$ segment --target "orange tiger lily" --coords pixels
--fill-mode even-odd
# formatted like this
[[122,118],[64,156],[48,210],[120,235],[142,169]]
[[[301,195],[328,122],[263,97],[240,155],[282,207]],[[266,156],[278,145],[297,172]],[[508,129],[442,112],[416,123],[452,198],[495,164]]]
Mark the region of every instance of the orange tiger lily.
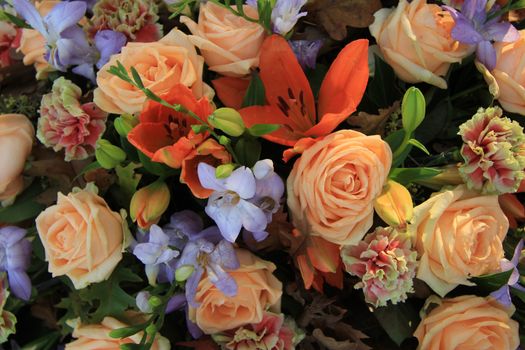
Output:
[[326,135],[333,131],[342,121],[355,111],[365,91],[369,76],[368,65],[368,41],[363,39],[354,41],[349,44],[340,52],[327,73],[320,89],[317,111],[313,94],[308,81],[292,50],[287,42],[282,36],[272,35],[266,39],[262,46],[259,66],[261,79],[265,87],[267,106],[252,106],[239,110],[245,123],[249,127],[255,124],[277,124],[282,125],[278,130],[263,137],[270,141],[291,147],[300,139],[306,137],[317,137]]

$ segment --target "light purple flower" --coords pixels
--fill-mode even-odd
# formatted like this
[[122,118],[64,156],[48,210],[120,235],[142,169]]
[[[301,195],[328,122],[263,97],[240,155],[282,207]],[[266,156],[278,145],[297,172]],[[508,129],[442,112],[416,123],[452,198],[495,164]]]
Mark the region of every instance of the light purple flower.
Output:
[[151,285],[155,285],[157,277],[160,271],[161,265],[171,271],[169,263],[179,256],[179,252],[170,248],[169,244],[170,240],[170,237],[164,233],[160,227],[156,225],[152,225],[149,232],[149,237],[147,242],[137,244],[132,251],[134,255],[145,264],[145,269],[148,280]]
[[260,232],[264,231],[267,225],[267,219],[263,210],[249,201],[254,199],[256,192],[256,180],[253,173],[249,168],[243,167],[238,168],[232,172],[230,176],[224,179],[218,179],[215,175],[215,168],[205,163],[198,164],[198,174],[200,182],[203,187],[214,191],[209,198],[205,211],[217,224],[223,237],[230,242],[234,243],[240,232],[242,227],[252,232]]
[[26,301],[30,299],[31,293],[31,282],[29,277],[26,272],[27,268],[29,267],[31,255],[31,243],[25,238],[26,230],[12,226],[0,228],[0,271],[7,272],[10,289],[17,297]]
[[59,71],[65,71],[69,66],[73,65],[82,64],[86,55],[89,55],[90,47],[85,34],[81,27],[78,26],[78,22],[84,17],[86,10],[86,3],[81,1],[59,2],[43,19],[32,3],[27,0],[13,0],[13,4],[18,14],[22,16],[26,21],[46,39],[46,44],[47,50],[45,56],[47,61]]
[[186,297],[190,305],[194,307],[199,307],[195,300],[195,295],[199,283],[205,271],[211,283],[212,283],[223,293],[227,296],[231,297],[236,295],[238,288],[234,279],[230,276],[226,270],[234,270],[240,267],[233,245],[226,240],[222,240],[216,245],[202,238],[195,241],[191,241],[187,243],[177,265],[177,269],[188,266],[193,266],[194,270],[186,282]]
[[316,61],[319,51],[323,45],[323,40],[319,39],[320,40],[290,40],[289,43],[292,49],[300,64],[304,69],[308,68],[315,69],[316,65]]
[[277,0],[274,7],[272,11],[271,17],[273,25],[273,32],[279,34],[284,35],[291,31],[297,22],[299,18],[306,16],[308,12],[299,12],[304,5],[306,4],[307,0]]
[[246,5],[250,6],[256,9],[258,8],[257,1],[258,0],[246,0]]
[[487,0],[465,0],[461,8],[461,12],[449,6],[443,6],[452,16],[455,22],[455,26],[452,30],[451,34],[454,39],[462,43],[476,47],[476,53],[478,60],[486,66],[490,70],[494,69],[496,62],[496,52],[491,42],[512,42],[518,40],[520,36],[518,31],[510,23],[504,22],[498,22],[499,18],[494,18],[487,21],[487,17],[499,9],[496,5],[487,13],[486,8],[487,4]]
[[502,304],[508,307],[512,306],[512,302],[510,294],[510,287],[520,290],[521,292],[525,292],[525,287],[521,286],[519,283],[520,274],[517,268],[522,250],[524,246],[524,241],[525,240],[521,239],[516,246],[511,261],[503,259],[501,263],[501,271],[507,271],[512,270],[512,273],[508,281],[504,286],[490,294],[491,296],[498,300]]
[[111,56],[120,52],[122,48],[126,43],[127,39],[123,33],[111,30],[104,30],[97,32],[94,38],[95,45],[100,54],[98,61],[96,63],[96,67],[100,69],[108,62]]

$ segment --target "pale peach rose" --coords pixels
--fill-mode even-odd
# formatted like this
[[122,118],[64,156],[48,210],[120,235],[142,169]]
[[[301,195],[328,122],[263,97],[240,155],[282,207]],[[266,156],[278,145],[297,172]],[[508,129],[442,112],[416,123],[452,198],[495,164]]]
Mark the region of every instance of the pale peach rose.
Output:
[[237,249],[237,255],[240,265],[238,269],[228,272],[237,284],[238,291],[235,297],[227,297],[211,282],[207,275],[202,278],[197,288],[195,300],[199,304],[198,308],[189,307],[189,317],[194,322],[207,334],[212,334],[236,328],[248,324],[261,322],[265,312],[269,309],[274,312],[278,312],[280,308],[280,300],[282,293],[282,284],[272,273],[276,268],[274,264],[259,258],[246,250]]
[[392,155],[390,147],[378,136],[368,136],[352,130],[342,130],[319,139],[304,151],[296,162],[287,180],[287,202],[294,226],[304,234],[319,236],[326,240],[339,245],[356,245],[372,226],[375,198],[381,193],[391,167]]
[[432,309],[422,320],[414,334],[419,342],[418,350],[432,350],[436,349],[451,350],[516,350],[520,344],[519,333],[519,323],[511,319],[515,307],[507,308],[494,299],[489,297],[485,298],[471,295],[467,295],[449,299],[439,300],[436,296],[429,298],[425,309],[434,304],[439,305]]
[[128,113],[133,114],[141,111],[146,98],[143,92],[107,71],[112,66],[116,66],[118,60],[128,71],[132,66],[137,70],[145,86],[158,95],[169,92],[175,85],[180,84],[191,88],[197,99],[206,96],[210,101],[214,95],[210,87],[203,83],[202,78],[204,59],[198,55],[194,47],[188,39],[187,35],[176,29],[174,29],[159,41],[146,43],[130,42],[123,48],[120,54],[113,55],[107,64],[97,73],[97,81],[98,87],[94,91],[94,102],[104,111],[117,114]]
[[489,87],[490,92],[497,98],[502,107],[509,112],[525,115],[525,30],[520,30],[520,37],[517,41],[508,43],[498,42],[494,44],[497,56],[495,68],[489,72],[487,68],[478,62],[476,64],[477,68],[481,71]]
[[[24,55],[23,62],[26,65],[34,65],[37,72],[36,79],[45,79],[48,73],[54,70],[44,57],[46,41],[44,37],[37,31],[33,29],[23,29],[21,39],[19,50]],[[44,16],[48,14],[55,5],[62,1],[57,0],[45,0],[35,3],[35,6],[41,15]]]
[[[75,326],[72,335],[76,339],[65,345],[65,350],[95,350],[120,349],[120,344],[140,344],[143,334],[142,332],[136,334],[125,338],[113,338],[108,335],[113,330],[130,326],[128,324],[124,323],[112,317],[105,317],[100,324],[87,324],[83,325],[78,322]],[[170,350],[170,344],[168,340],[161,335],[157,334],[151,350]]]
[[374,13],[375,21],[370,27],[370,32],[376,39],[385,60],[394,70],[400,79],[409,83],[425,82],[443,89],[447,88],[447,83],[441,76],[445,75],[451,63],[459,62],[473,51],[468,46],[460,44],[451,38],[451,31],[455,24],[453,19],[449,13],[436,4],[427,4],[425,0],[415,0],[409,3],[405,0],[400,0],[397,8],[393,9],[384,8]]
[[19,114],[1,114],[0,120],[0,201],[4,205],[10,204],[19,192],[23,189],[24,183],[22,175],[26,160],[31,152],[35,134],[34,128],[30,121],[26,116]]
[[[190,41],[199,48],[210,70],[214,71],[226,76],[241,77],[249,74],[251,69],[258,67],[260,49],[265,37],[265,32],[263,27],[257,23],[251,22],[234,14],[225,8],[209,2],[200,6],[198,23],[185,16],[181,16],[181,22],[187,26],[193,35],[189,36]],[[243,8],[245,13],[252,18],[258,18],[257,9],[244,4]]]
[[416,277],[424,281],[439,295],[443,296],[459,285],[474,285],[468,279],[472,276],[478,276],[500,271],[500,262],[504,255],[502,244],[509,227],[509,223],[499,204],[497,195],[481,195],[477,192],[469,191],[465,185],[458,186],[435,194],[429,199],[415,208],[412,222],[408,227],[413,236],[420,260],[418,272]]
[[122,257],[123,234],[124,236],[123,220],[119,214],[112,211],[102,197],[96,195],[96,189],[87,188],[83,190],[74,191],[66,196],[59,192],[57,204],[47,208],[36,218],[36,227],[45,250],[46,260],[49,264],[48,270],[55,276],[67,275],[72,281],[76,289],[81,289],[92,283],[100,282],[108,278]]

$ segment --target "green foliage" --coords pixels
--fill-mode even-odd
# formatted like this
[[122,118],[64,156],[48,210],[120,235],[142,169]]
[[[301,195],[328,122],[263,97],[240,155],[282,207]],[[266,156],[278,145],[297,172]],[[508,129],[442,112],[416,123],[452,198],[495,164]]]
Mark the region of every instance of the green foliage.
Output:
[[417,168],[393,168],[389,175],[389,178],[401,184],[405,185],[422,180],[429,179],[440,174],[441,170],[433,168],[423,167]]
[[481,289],[486,292],[491,292],[495,291],[499,289],[506,284],[507,284],[511,275],[513,270],[511,270],[500,272],[498,273],[473,277],[470,280],[476,284]]
[[279,129],[281,125],[275,124],[256,124],[254,125],[248,129],[249,134],[256,137],[259,137],[264,135],[269,134]]
[[420,320],[418,313],[409,303],[399,303],[399,304],[376,308],[373,313],[376,318],[393,341],[399,346],[403,343],[405,339],[412,337],[414,331]]
[[40,182],[36,181],[20,195],[12,205],[0,209],[0,222],[12,224],[24,221],[36,217],[41,211],[45,209],[45,205],[37,202],[36,198],[38,194],[42,193],[45,189]]
[[242,107],[246,107],[260,105],[265,105],[266,100],[265,99],[265,89],[264,85],[257,72],[253,72],[251,78],[250,83],[243,100]]
[[142,165],[134,163],[129,163],[128,165],[124,166],[117,165],[115,169],[117,176],[117,184],[120,188],[124,195],[130,200],[134,193],[135,193],[139,183],[142,176],[141,174],[136,174],[134,171]]
[[49,350],[57,348],[57,344],[61,337],[60,332],[51,332],[43,336],[36,339],[25,345],[21,347],[21,350]]
[[18,114],[22,114],[27,116],[31,118],[36,116],[40,105],[41,100],[41,96],[38,94],[27,96],[29,95],[24,95],[12,96],[14,95],[2,96],[0,98],[0,114],[7,114],[11,113]]
[[256,139],[248,135],[244,135],[243,137],[239,139],[235,146],[235,151],[238,157],[240,164],[244,165],[248,167],[252,167],[260,158],[261,153],[262,149],[261,143]]

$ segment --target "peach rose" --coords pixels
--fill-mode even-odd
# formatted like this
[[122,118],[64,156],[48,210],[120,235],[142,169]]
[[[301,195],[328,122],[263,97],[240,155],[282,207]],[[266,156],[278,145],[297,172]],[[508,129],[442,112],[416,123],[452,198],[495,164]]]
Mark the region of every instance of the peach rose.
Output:
[[440,305],[431,310],[422,320],[414,334],[419,342],[418,350],[444,349],[449,350],[462,350],[466,349],[487,350],[515,350],[520,345],[519,332],[519,323],[509,318],[514,312],[514,308],[506,308],[493,298],[486,298],[470,295],[440,300],[436,297],[430,297],[425,308],[434,303]]
[[211,101],[214,94],[210,87],[202,82],[202,76],[204,59],[196,53],[195,48],[188,39],[187,35],[176,29],[174,29],[158,42],[141,43],[130,42],[123,48],[120,54],[113,55],[110,60],[97,74],[97,81],[98,87],[94,91],[94,102],[104,111],[117,114],[128,113],[132,114],[140,112],[146,99],[145,93],[108,72],[108,69],[119,61],[128,69],[133,66],[138,72],[145,86],[158,95],[169,92],[177,83],[191,88],[197,99],[205,95]]
[[355,245],[361,240],[372,225],[374,210],[374,200],[381,192],[391,167],[392,155],[390,147],[378,136],[368,136],[352,130],[342,130],[319,139],[305,150],[296,162],[287,180],[288,204],[294,226],[304,234],[316,235],[338,245]]
[[18,193],[22,191],[24,184],[22,174],[26,160],[31,152],[35,134],[34,127],[26,116],[19,114],[2,114],[0,117],[0,170],[0,201],[5,205],[12,203]]
[[[214,71],[226,76],[241,77],[249,74],[251,69],[258,67],[260,49],[265,37],[265,32],[263,27],[257,23],[251,22],[241,17],[235,15],[226,9],[209,2],[200,6],[198,23],[185,16],[181,17],[181,22],[187,26],[193,35],[189,36],[190,41],[199,48],[210,70]],[[243,8],[245,13],[252,18],[258,18],[257,9],[244,4]]]
[[498,100],[502,107],[507,111],[520,114],[525,116],[525,30],[520,30],[520,37],[517,41],[508,43],[498,42],[494,44],[497,56],[495,68],[490,73],[483,64],[477,63],[476,65],[483,74],[489,86],[490,91]]
[[386,62],[392,67],[400,79],[409,83],[425,82],[443,89],[447,88],[447,82],[439,76],[445,75],[451,63],[458,62],[471,53],[471,49],[467,45],[462,45],[451,38],[451,31],[455,24],[453,19],[449,13],[436,4],[427,4],[425,0],[415,0],[409,3],[405,0],[400,0],[397,8],[393,9],[384,8],[374,13],[375,21],[370,27],[371,34],[375,37]]
[[100,282],[108,278],[122,257],[123,231],[123,220],[119,214],[111,210],[103,198],[97,195],[95,190],[89,188],[70,193],[66,196],[59,192],[57,204],[47,208],[36,218],[36,226],[46,254],[46,259],[49,263],[49,271],[54,276],[67,275],[72,281],[76,289],[81,289],[92,283]]
[[499,205],[497,195],[481,195],[476,192],[470,192],[464,184],[454,188],[437,193],[414,209],[414,216],[409,227],[415,241],[415,246],[421,259],[418,272],[416,277],[424,281],[439,295],[443,296],[460,284],[465,285],[474,285],[468,279],[472,276],[477,276],[500,271],[500,262],[504,255],[502,244],[509,227],[509,222]]
[[[75,325],[72,336],[77,339],[65,345],[65,350],[92,350],[115,349],[119,349],[121,344],[140,344],[143,334],[142,332],[125,338],[113,338],[108,335],[113,330],[130,326],[112,317],[105,317],[100,324],[87,324],[83,325],[79,323]],[[170,344],[168,340],[160,335],[158,333],[150,350],[170,350]]]
[[[46,43],[45,38],[37,31],[33,29],[23,29],[21,39],[19,50],[24,55],[23,62],[26,65],[34,65],[37,72],[36,79],[45,79],[48,73],[54,70],[44,57],[46,49],[45,47]],[[61,2],[58,0],[44,0],[35,3],[36,8],[42,16],[47,15],[56,4]]]
[[226,297],[205,275],[198,285],[195,301],[200,304],[198,308],[189,307],[189,317],[194,322],[207,334],[212,334],[236,328],[248,324],[261,322],[265,312],[271,307],[275,313],[280,307],[280,300],[282,293],[282,284],[272,273],[276,268],[274,264],[261,259],[246,250],[237,249],[237,255],[240,265],[237,270],[229,271],[230,276],[237,282],[238,290],[235,297]]

